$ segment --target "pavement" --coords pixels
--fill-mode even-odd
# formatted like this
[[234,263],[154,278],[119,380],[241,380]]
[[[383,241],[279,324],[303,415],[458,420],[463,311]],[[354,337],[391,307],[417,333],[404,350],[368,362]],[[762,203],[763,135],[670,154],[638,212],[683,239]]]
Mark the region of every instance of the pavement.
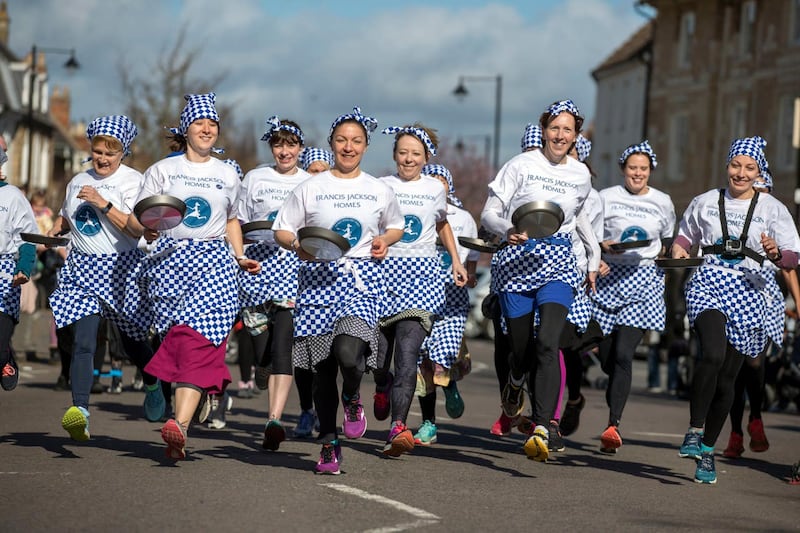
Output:
[[[487,431],[499,414],[499,397],[489,341],[472,340],[473,372],[458,385],[467,407],[463,416],[455,421],[446,417],[442,394],[437,408],[438,443],[395,459],[380,454],[390,423],[376,421],[371,414],[372,377],[365,376],[362,392],[370,426],[361,440],[343,440],[342,475],[320,476],[312,473],[321,445],[309,439],[289,439],[274,453],[260,448],[267,411],[266,393],[250,399],[235,398],[224,430],[195,426],[189,431],[188,460],[176,463],[165,459],[158,423],[148,423],[142,416],[143,393],[131,390],[132,366],[124,367],[125,392],[91,396],[91,441],[73,443],[60,426],[61,415],[71,404],[70,392],[53,390],[59,367],[40,361],[21,361],[20,385],[12,392],[0,391],[0,488],[0,531],[243,531],[464,531],[520,530],[631,531],[787,531],[800,529],[800,487],[788,484],[791,464],[800,460],[800,417],[796,412],[766,413],[764,421],[771,448],[765,453],[746,452],[738,461],[720,457],[729,433],[726,427],[718,445],[716,486],[693,483],[694,462],[676,456],[688,421],[688,403],[667,395],[646,393],[646,363],[635,361],[633,390],[620,428],[624,444],[615,456],[601,454],[597,448],[607,415],[603,390],[584,389],[587,402],[578,431],[566,439],[567,449],[545,464],[528,460],[522,452],[523,434],[495,437]],[[291,391],[284,419],[289,435],[300,413],[295,389]],[[422,420],[415,401],[408,421],[414,431]],[[238,367],[229,367],[238,382]]]

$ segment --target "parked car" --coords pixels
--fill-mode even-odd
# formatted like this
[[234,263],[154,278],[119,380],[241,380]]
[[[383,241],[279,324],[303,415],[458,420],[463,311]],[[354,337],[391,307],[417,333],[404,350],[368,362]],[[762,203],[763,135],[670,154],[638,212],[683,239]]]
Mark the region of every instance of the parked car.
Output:
[[470,309],[466,322],[464,335],[468,338],[483,338],[494,339],[494,328],[491,320],[483,316],[482,309],[482,303],[484,299],[490,293],[490,283],[491,279],[489,266],[478,266],[476,270],[477,285],[473,288],[469,288],[470,302]]

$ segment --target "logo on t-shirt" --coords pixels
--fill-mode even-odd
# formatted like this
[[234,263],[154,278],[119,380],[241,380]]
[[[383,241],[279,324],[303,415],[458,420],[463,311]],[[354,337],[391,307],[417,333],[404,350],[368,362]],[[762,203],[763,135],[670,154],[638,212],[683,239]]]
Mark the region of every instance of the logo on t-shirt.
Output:
[[362,226],[358,220],[351,218],[342,218],[333,225],[332,230],[338,233],[348,240],[351,247],[356,245],[361,238],[362,234]]
[[647,232],[643,228],[636,226],[631,226],[623,231],[620,238],[620,242],[642,241],[648,239]]
[[78,210],[76,214],[76,226],[79,232],[87,236],[93,236],[98,234],[101,230],[101,225],[97,214],[94,209],[87,204],[83,204]]
[[276,210],[271,212],[267,215],[266,221],[273,221],[276,219],[278,211]]
[[186,206],[186,212],[182,223],[189,228],[197,228],[207,224],[211,216],[211,208],[209,203],[202,197],[192,196],[194,197],[187,198],[184,202]]
[[405,224],[401,241],[405,243],[414,242],[420,237],[422,230],[422,224],[419,218],[414,215],[405,215]]

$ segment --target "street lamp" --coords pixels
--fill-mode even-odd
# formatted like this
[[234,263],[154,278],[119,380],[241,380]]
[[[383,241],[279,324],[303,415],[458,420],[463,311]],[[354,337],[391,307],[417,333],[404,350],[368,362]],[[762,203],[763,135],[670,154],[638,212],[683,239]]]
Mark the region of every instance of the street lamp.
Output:
[[27,115],[28,137],[27,178],[25,185],[30,186],[33,170],[33,155],[34,143],[33,139],[34,115],[34,97],[38,66],[37,55],[38,52],[69,54],[69,58],[63,65],[67,70],[73,71],[81,67],[76,58],[74,49],[54,48],[49,47],[39,48],[33,43],[31,50],[31,70],[29,86]]
[[495,81],[495,105],[494,128],[494,143],[493,164],[494,170],[499,170],[499,164],[500,131],[501,119],[502,80],[502,75],[494,76],[460,76],[458,85],[452,92],[460,101],[469,94],[464,83],[466,81]]

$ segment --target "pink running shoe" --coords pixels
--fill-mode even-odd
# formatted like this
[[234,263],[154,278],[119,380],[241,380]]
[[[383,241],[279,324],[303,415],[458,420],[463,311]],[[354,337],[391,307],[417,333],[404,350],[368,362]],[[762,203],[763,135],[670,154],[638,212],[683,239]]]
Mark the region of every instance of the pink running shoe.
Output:
[[365,416],[363,406],[360,401],[360,396],[358,394],[349,400],[342,399],[344,414],[344,419],[342,429],[345,436],[349,439],[357,439],[361,437],[365,434],[367,427],[367,420]]
[[337,439],[329,443],[322,444],[322,447],[319,460],[316,465],[315,469],[316,473],[321,474],[337,475],[341,473],[339,467],[342,458],[341,449]]

